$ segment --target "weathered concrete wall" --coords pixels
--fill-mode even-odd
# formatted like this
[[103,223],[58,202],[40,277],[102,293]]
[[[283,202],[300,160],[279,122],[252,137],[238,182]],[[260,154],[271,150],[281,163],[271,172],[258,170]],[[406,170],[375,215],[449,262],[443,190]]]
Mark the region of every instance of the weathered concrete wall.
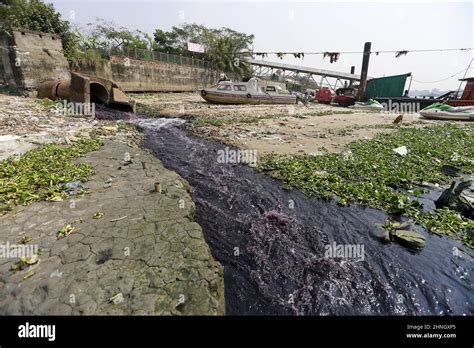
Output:
[[124,91],[192,91],[209,85],[216,82],[219,74],[212,70],[183,65],[173,64],[157,61],[149,61],[135,60],[122,57],[112,56],[109,61],[95,62],[87,60],[83,60],[77,61],[73,70],[82,73],[114,80]]
[[5,68],[5,62],[8,62],[8,46],[6,38],[2,36],[0,36],[0,83],[7,83],[7,80]]
[[42,81],[53,79],[70,79],[70,70],[115,81],[123,90],[137,92],[156,91],[193,91],[217,82],[219,72],[208,69],[200,68],[189,65],[181,65],[158,61],[150,61],[136,60],[124,57],[112,56],[110,60],[97,61],[85,60],[78,60],[70,67],[64,55],[60,38],[55,35],[30,31],[23,29],[13,30],[13,39],[0,38],[1,56],[0,73],[11,88],[23,90],[35,90]]
[[49,79],[69,79],[70,77],[68,62],[64,55],[61,42],[60,37],[56,35],[31,31],[23,29],[16,29],[10,42],[7,42],[6,38],[2,38],[2,59],[5,78],[11,88],[29,90],[33,90],[42,82]]

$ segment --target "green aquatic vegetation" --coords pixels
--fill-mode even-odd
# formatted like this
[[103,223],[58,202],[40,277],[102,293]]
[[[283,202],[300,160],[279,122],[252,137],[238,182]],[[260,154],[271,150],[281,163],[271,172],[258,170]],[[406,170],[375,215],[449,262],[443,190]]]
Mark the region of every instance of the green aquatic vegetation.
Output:
[[464,239],[466,232],[471,229],[474,229],[474,221],[467,219],[462,219],[458,213],[447,208],[443,208],[441,209],[436,209],[427,213],[414,212],[412,215],[414,219],[428,230],[433,233],[451,236],[460,239]]
[[[385,210],[390,213],[400,213],[409,217],[432,232],[462,239],[469,245],[466,235],[460,232],[474,228],[473,220],[464,219],[455,212],[441,209],[423,214],[421,205],[417,198],[421,193],[418,185],[427,183],[436,184],[448,184],[452,179],[440,170],[443,165],[453,166],[463,173],[474,173],[474,145],[473,128],[449,124],[419,128],[401,128],[389,134],[380,134],[369,140],[357,140],[348,145],[348,151],[342,154],[324,154],[318,157],[306,154],[286,155],[271,154],[260,158],[260,169],[283,181],[288,188],[297,188],[309,195],[325,198],[336,198],[339,205],[351,202]],[[409,152],[403,157],[392,150],[401,146],[406,146]],[[412,190],[415,195],[409,196],[407,190]]]
[[203,117],[197,117],[192,120],[192,126],[196,127],[213,126],[223,126],[235,124],[258,124],[259,121],[263,119],[267,119],[270,117],[233,117],[229,118],[221,117],[223,118]]
[[20,157],[12,156],[0,163],[0,213],[5,212],[20,204],[27,205],[35,201],[50,200],[60,200],[65,198],[69,195],[64,191],[63,183],[79,180],[83,182],[87,181],[93,173],[93,169],[90,165],[83,163],[74,163],[74,159],[78,158],[91,151],[99,149],[102,144],[100,140],[92,138],[90,139],[80,139],[72,145],[66,146],[54,144],[47,144],[29,151]]
[[71,225],[72,224],[68,224],[61,227],[61,228],[57,233],[57,238],[58,240],[67,236],[72,233],[75,229],[75,226]]
[[[139,114],[143,114],[149,117],[164,117],[164,115],[162,115],[159,107],[142,103],[140,102],[135,103],[136,108],[136,112]],[[137,96],[133,96],[134,99],[137,99]]]
[[93,218],[96,219],[101,219],[104,215],[104,213],[100,211],[98,211],[94,213]]
[[326,110],[328,111],[322,111],[310,113],[305,113],[302,115],[307,116],[315,116],[319,117],[323,116],[336,115],[353,114],[354,112],[355,111],[345,110],[341,111],[335,110],[337,111],[330,110]]

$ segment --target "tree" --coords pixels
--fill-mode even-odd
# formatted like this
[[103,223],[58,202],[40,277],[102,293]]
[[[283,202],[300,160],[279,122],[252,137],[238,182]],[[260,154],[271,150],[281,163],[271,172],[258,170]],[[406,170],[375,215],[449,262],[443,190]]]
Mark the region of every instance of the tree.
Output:
[[146,50],[153,49],[156,45],[153,39],[147,34],[139,30],[130,30],[124,27],[117,26],[115,23],[106,21],[102,19],[96,19],[96,23],[88,23],[88,26],[92,26],[91,32],[88,36],[90,40],[94,42],[102,48],[106,49],[129,48],[136,48]]
[[2,6],[0,6],[0,17],[2,20],[0,23],[0,31],[10,37],[12,28],[17,27],[42,32],[51,33],[59,35],[62,39],[63,46],[66,56],[74,49],[75,44],[73,35],[70,31],[70,23],[61,19],[59,14],[54,8],[52,4],[46,4],[39,0],[4,0]]
[[253,42],[254,36],[238,32],[226,27],[219,29],[211,29],[202,25],[194,24],[184,24],[180,27],[172,27],[171,31],[167,32],[160,29],[155,29],[154,38],[158,50],[178,54],[188,54],[187,47],[187,42],[192,42],[200,44],[206,47],[206,52],[202,57],[214,64],[215,68],[224,71],[234,73],[241,77],[250,74],[250,66],[246,63],[242,61],[242,58],[251,57],[251,52],[250,48]]

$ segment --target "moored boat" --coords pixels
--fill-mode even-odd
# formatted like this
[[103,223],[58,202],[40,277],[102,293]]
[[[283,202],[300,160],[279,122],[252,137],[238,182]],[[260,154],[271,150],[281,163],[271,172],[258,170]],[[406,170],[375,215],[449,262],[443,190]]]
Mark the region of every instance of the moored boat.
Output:
[[371,99],[370,99],[366,102],[357,102],[356,101],[354,105],[349,106],[349,108],[357,110],[370,111],[382,111],[384,108],[382,104],[375,100]]
[[242,82],[220,81],[216,87],[202,89],[201,94],[202,98],[211,103],[222,104],[297,104],[297,96],[288,92],[282,90],[281,87],[268,85],[264,90],[258,85],[258,81],[256,78],[252,78],[247,82]]
[[455,107],[442,103],[435,103],[420,111],[420,115],[428,119],[449,120],[474,121],[474,106]]
[[354,105],[356,101],[356,92],[355,88],[351,87],[348,87],[344,88],[340,88],[336,90],[336,95],[333,101],[341,106],[348,107],[346,106]]

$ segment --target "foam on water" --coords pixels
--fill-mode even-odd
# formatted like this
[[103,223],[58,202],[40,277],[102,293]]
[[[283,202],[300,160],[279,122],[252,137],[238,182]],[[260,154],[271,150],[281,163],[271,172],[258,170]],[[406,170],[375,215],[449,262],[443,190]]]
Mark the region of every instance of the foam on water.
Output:
[[178,118],[158,118],[156,119],[140,119],[132,120],[131,122],[144,129],[151,129],[158,130],[164,128],[168,128],[174,126],[179,126],[185,123],[186,121],[182,119]]

